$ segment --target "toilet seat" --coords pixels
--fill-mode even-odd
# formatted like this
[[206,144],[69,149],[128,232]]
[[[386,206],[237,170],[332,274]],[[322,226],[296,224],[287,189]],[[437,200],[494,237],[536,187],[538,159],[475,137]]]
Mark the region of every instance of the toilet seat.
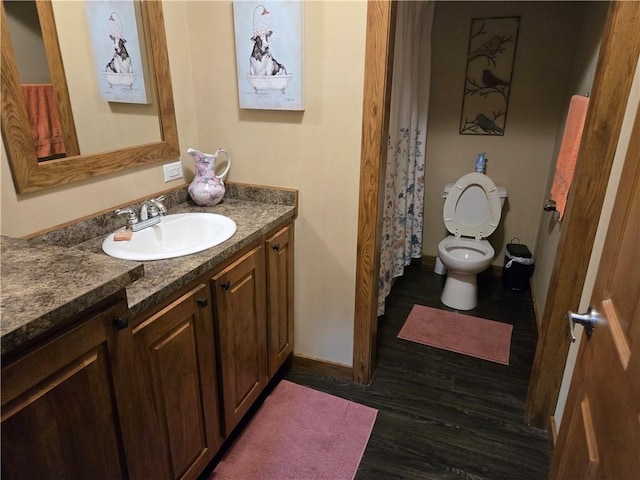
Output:
[[472,172],[461,177],[453,186],[448,194],[444,203],[443,216],[447,230],[457,237],[469,237],[477,239],[485,238],[492,234],[499,224],[501,218],[502,204],[498,190],[491,178],[481,173]]

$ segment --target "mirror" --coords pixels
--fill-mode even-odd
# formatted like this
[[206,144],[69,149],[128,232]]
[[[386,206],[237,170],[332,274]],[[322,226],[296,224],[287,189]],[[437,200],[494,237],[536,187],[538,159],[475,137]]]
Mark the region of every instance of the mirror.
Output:
[[[76,131],[69,98],[67,83],[57,36],[51,3],[28,1],[10,1],[2,0],[2,4],[9,21],[6,29],[3,21],[3,30],[17,35],[19,41],[11,43],[19,50],[14,50],[14,58],[19,75],[22,92],[39,162],[51,158],[80,155]],[[45,116],[44,126],[39,131],[37,116]],[[42,106],[43,112],[39,113],[38,106]],[[39,141],[40,134],[44,140]]]
[[[154,102],[157,108],[160,133],[160,141],[102,152],[73,155],[73,140],[65,158],[43,161],[38,161],[35,144],[24,103],[13,50],[8,31],[5,10],[2,6],[1,72],[2,78],[2,132],[15,186],[18,193],[31,192],[121,170],[179,158],[179,148],[162,8],[162,1],[143,1],[141,5],[142,22],[155,89]],[[64,75],[51,4],[47,1],[36,1],[43,32],[43,38],[55,91],[61,123],[66,122],[71,127],[65,127],[65,145],[75,131]]]

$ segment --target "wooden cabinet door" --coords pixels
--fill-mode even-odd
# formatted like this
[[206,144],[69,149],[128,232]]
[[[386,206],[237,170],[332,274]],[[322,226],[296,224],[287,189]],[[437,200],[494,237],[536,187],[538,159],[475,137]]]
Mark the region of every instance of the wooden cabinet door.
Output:
[[118,479],[127,477],[125,456],[121,438],[117,407],[118,387],[112,380],[111,371],[118,368],[112,360],[111,351],[120,333],[114,326],[114,318],[126,316],[126,305],[117,304],[7,366],[2,369],[2,434],[2,477],[14,479],[74,478],[97,479]]
[[126,446],[136,451],[131,467],[131,478],[147,479],[152,478],[176,479],[181,478],[196,478],[213,457],[222,443],[217,396],[214,335],[208,286],[201,284],[131,329],[136,374],[132,380],[137,388],[134,403],[138,410],[127,415],[132,429],[138,429]]
[[214,313],[218,328],[220,359],[220,369],[222,382],[225,435],[229,435],[238,422],[258,397],[268,382],[267,373],[267,334],[265,288],[264,248],[261,246],[254,249],[213,277],[212,284],[215,300]]
[[268,358],[269,376],[273,377],[288,356],[293,352],[294,338],[294,319],[293,315],[294,309],[294,282],[293,273],[294,253],[293,226],[286,226],[271,237],[267,239],[267,294],[268,328]]

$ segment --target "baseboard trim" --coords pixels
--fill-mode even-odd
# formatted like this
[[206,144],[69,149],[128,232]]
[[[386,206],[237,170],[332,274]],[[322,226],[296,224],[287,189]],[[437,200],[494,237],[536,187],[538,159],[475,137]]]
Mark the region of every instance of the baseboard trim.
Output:
[[294,354],[292,358],[292,366],[313,373],[319,374],[319,375],[344,379],[351,381],[353,380],[353,368],[350,366],[338,363],[306,356],[298,354]]
[[436,258],[435,256],[423,255],[421,260],[421,264],[425,266],[429,266],[434,267],[436,262]]

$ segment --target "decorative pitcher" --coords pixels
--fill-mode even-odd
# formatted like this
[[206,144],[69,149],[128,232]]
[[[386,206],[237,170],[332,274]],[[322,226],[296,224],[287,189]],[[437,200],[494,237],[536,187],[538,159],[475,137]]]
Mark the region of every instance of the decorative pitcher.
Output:
[[[212,206],[218,204],[222,199],[225,193],[225,187],[223,181],[231,166],[231,160],[230,156],[224,149],[220,148],[213,154],[209,154],[201,152],[190,147],[186,152],[194,158],[196,170],[196,174],[194,179],[188,188],[188,192],[194,202],[202,206]],[[216,175],[215,170],[215,162],[220,152],[225,155],[227,163],[225,170],[221,175]]]

